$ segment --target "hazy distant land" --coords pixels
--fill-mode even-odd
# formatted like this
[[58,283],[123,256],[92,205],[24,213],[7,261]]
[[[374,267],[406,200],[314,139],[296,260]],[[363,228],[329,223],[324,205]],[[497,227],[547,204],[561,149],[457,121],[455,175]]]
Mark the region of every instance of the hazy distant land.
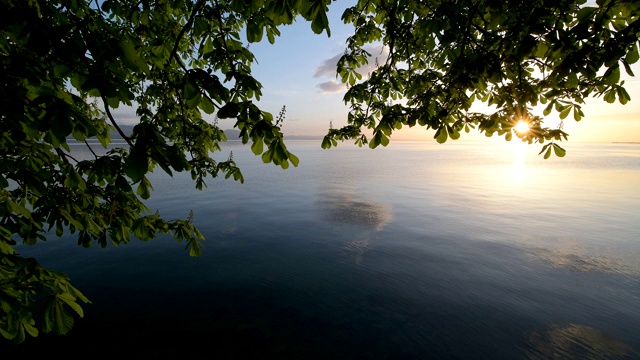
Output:
[[[323,140],[321,135],[312,136],[302,135],[285,135],[285,139],[290,140]],[[224,131],[229,141],[234,140],[239,140],[240,135],[240,131],[236,129],[225,129]],[[132,133],[134,125],[118,125],[124,134],[128,136]],[[110,133],[112,139],[123,139],[120,135],[117,130],[112,130]]]
[[[321,141],[324,135],[284,135],[285,140],[312,140]],[[224,132],[226,134],[228,141],[240,141],[240,131],[236,129],[225,129]],[[128,136],[132,133],[134,125],[118,125],[124,134]],[[640,141],[614,141],[610,143],[617,144],[625,144],[640,145]],[[112,130],[110,133],[112,139],[123,139],[120,135],[116,130]]]

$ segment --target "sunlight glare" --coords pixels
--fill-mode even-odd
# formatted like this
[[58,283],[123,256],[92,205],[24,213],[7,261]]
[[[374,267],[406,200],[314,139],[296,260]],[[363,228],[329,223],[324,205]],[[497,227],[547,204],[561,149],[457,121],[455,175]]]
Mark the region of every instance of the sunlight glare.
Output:
[[521,133],[521,134],[524,133],[528,132],[530,129],[529,124],[526,122],[521,120],[520,119],[514,128],[516,132]]
[[526,168],[525,163],[525,158],[526,144],[521,142],[517,142],[513,145],[515,145],[514,157],[513,170],[513,180],[514,184],[521,185],[525,177],[525,172]]

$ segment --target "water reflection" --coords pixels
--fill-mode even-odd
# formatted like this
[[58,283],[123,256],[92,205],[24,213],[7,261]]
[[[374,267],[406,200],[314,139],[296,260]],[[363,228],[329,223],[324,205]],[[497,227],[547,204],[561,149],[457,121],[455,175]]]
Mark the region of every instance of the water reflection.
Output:
[[546,247],[532,247],[527,250],[528,255],[539,261],[543,264],[550,267],[566,269],[573,272],[593,272],[634,276],[640,274],[640,269],[633,266],[627,261],[607,254],[601,255],[587,254],[586,248],[574,244],[566,243],[564,247],[550,249]]
[[522,184],[524,178],[525,172],[525,156],[527,148],[527,144],[520,142],[516,142],[514,148],[513,178],[513,182],[516,184]]
[[640,352],[629,345],[612,338],[606,334],[588,326],[577,324],[570,324],[566,326],[553,326],[547,331],[543,333],[534,332],[530,335],[529,342],[528,358],[533,359],[547,358],[552,359],[597,359],[628,358],[639,356]]
[[369,249],[370,243],[370,239],[368,235],[361,238],[356,238],[344,245],[342,249],[346,255],[350,257],[353,263],[357,265],[361,265],[365,254]]
[[317,203],[322,215],[324,221],[355,225],[364,229],[352,235],[352,239],[343,246],[342,250],[349,260],[357,265],[361,265],[364,255],[369,249],[371,235],[372,231],[380,231],[392,220],[392,215],[387,205],[358,198],[356,195],[344,192],[333,191],[329,191],[320,194],[321,199]]
[[322,213],[323,220],[330,222],[336,222],[362,226],[379,231],[393,218],[387,205],[373,202],[358,198],[352,194],[333,192],[326,192],[320,194],[321,199],[317,203],[317,204]]

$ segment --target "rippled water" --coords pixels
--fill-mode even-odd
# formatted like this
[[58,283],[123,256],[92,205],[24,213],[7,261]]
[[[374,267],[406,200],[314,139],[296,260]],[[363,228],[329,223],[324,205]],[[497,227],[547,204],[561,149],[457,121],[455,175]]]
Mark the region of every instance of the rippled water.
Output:
[[[537,154],[539,147],[489,143],[431,144],[398,141],[383,149],[361,149],[345,144],[330,150],[321,150],[318,143],[290,141],[288,146],[301,160],[300,166],[285,171],[263,163],[238,143],[228,143],[222,158],[232,151],[246,178],[245,185],[215,178],[203,192],[194,191],[189,176],[154,175],[154,191],[149,206],[169,218],[184,217],[193,209],[196,223],[207,237],[203,256],[193,259],[170,237],[119,247],[80,249],[73,242],[53,239],[36,247],[18,247],[21,253],[39,258],[45,266],[66,271],[92,301],[73,333],[63,338],[41,338],[18,348],[21,354],[55,349],[75,349],[75,355],[103,353],[146,357],[193,358],[236,358],[249,355],[255,358],[348,359],[457,359],[561,359],[640,359],[640,144],[567,144],[568,157],[544,160]],[[17,350],[2,343],[3,354]]]

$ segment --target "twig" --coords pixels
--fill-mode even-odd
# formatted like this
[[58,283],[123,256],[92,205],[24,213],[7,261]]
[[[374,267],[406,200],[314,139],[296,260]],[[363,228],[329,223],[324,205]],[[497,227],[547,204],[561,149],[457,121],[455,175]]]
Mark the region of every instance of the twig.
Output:
[[68,154],[64,152],[59,148],[55,148],[55,150],[58,155],[64,162],[68,164],[69,163],[68,159],[72,159],[73,160],[77,163],[79,162],[78,160],[69,154]]
[[111,113],[108,105],[107,100],[104,94],[101,94],[101,98],[102,98],[106,114],[112,124],[120,135],[129,145],[129,146],[133,146],[133,144],[130,140],[128,136],[126,136],[116,122]]
[[197,14],[205,3],[207,0],[199,0],[195,6],[186,24],[182,28],[178,34],[169,58],[169,62],[173,58],[175,58],[180,66],[185,70],[186,70],[184,65],[177,55],[177,51],[179,46],[180,41],[188,29],[192,26],[194,21]]
[[97,160],[98,158],[97,154],[93,151],[93,150],[89,143],[85,140],[84,141],[84,142],[90,151],[94,156]]

